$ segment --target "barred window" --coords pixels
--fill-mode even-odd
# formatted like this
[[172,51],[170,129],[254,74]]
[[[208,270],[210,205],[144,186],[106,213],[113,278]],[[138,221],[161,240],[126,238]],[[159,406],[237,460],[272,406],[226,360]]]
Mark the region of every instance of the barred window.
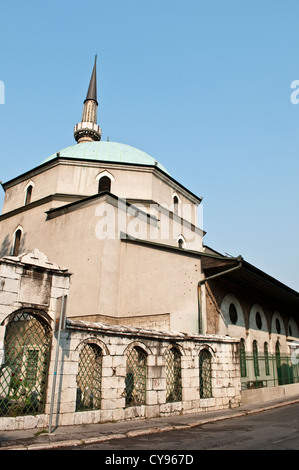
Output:
[[245,377],[247,376],[246,357],[245,340],[242,338],[240,341],[240,363],[241,377]]
[[204,349],[200,352],[199,361],[199,367],[200,389],[200,397],[203,398],[208,398],[212,397],[212,392],[211,361],[212,357],[208,350]]
[[32,312],[22,311],[13,314],[6,328],[4,343],[4,360],[0,368],[0,416],[15,416],[32,414],[44,412],[46,397],[48,371],[50,355],[50,345],[51,331],[49,326],[44,320]]
[[281,364],[280,349],[280,344],[278,339],[275,346],[275,353],[277,366],[279,366],[280,368]]
[[134,347],[129,349],[127,353],[126,373],[125,384],[125,397],[126,407],[140,405],[144,405],[146,402],[146,377],[147,355],[145,351],[139,347]]
[[253,342],[253,354],[254,368],[255,376],[259,376],[260,374],[259,366],[258,351],[258,347],[257,342],[255,339]]
[[172,348],[167,351],[166,358],[166,401],[171,402],[182,401],[182,391],[181,368],[181,355],[177,348]]
[[102,351],[99,346],[93,343],[85,343],[80,351],[78,372],[77,379],[77,388],[76,411],[82,411],[100,409],[101,407],[102,371]]
[[265,367],[266,375],[270,375],[270,370],[269,357],[268,344],[266,341],[264,344],[264,351]]

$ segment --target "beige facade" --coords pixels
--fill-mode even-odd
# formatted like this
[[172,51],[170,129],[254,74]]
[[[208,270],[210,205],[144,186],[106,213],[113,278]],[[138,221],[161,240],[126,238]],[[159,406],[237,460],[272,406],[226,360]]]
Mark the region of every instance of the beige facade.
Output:
[[[37,248],[63,266],[67,266],[72,274],[68,308],[68,317],[132,317],[143,316],[146,325],[149,317],[168,315],[167,327],[179,331],[198,332],[197,284],[201,277],[200,264],[196,258],[192,259],[180,250],[159,250],[143,245],[134,246],[124,241],[126,236],[156,244],[178,247],[178,239],[182,239],[185,247],[198,251],[202,249],[202,230],[194,225],[198,201],[181,187],[179,209],[181,215],[174,212],[172,195],[179,185],[154,168],[108,165],[66,161],[58,158],[54,165],[53,161],[8,184],[0,227],[2,240],[1,255],[13,254],[16,230],[21,230],[20,253]],[[106,193],[97,194],[99,177],[110,174],[112,194]],[[30,204],[25,205],[25,194],[29,184],[33,185]]]
[[[175,180],[159,162],[143,152],[123,144],[101,141],[101,131],[96,122],[97,104],[95,66],[84,107],[82,122],[75,125],[75,138],[79,143],[58,152],[31,170],[3,184],[5,198],[0,223],[0,430],[49,424],[54,373],[54,358],[58,340],[55,330],[59,299],[67,295],[67,320],[61,335],[58,388],[54,396],[54,419],[61,425],[160,416],[171,413],[188,413],[239,405],[242,400],[241,388],[269,386],[268,354],[274,354],[276,362],[270,385],[295,384],[296,364],[281,364],[280,355],[295,352],[299,339],[299,294],[246,262],[241,256],[236,258],[224,256],[205,246],[201,217],[201,199]],[[254,362],[246,369],[240,352],[254,355]],[[96,371],[99,385],[85,381]],[[264,358],[259,369],[258,356],[262,353]],[[12,418],[19,411],[24,418]],[[41,372],[36,368],[41,361]],[[290,380],[286,382],[285,369]]]
[[[61,322],[62,330],[58,333],[57,324],[61,312],[58,300],[69,293],[69,281],[71,274],[65,269],[53,263],[38,249],[17,257],[5,257],[0,260],[0,277],[1,281],[0,302],[0,430],[37,429],[50,426],[95,423],[127,419],[146,418],[239,406],[241,400],[238,346],[238,341],[232,338],[213,335],[207,336],[154,329],[152,324],[147,328],[99,323],[98,318],[88,321],[67,319]],[[144,371],[142,387],[128,396],[128,376],[136,373],[134,384],[138,382],[138,373]],[[91,389],[92,384],[93,352],[97,352],[97,389]],[[131,361],[133,352],[143,356],[142,371],[139,362],[134,365]],[[208,362],[208,377],[202,370],[202,355]],[[176,351],[176,370],[171,360],[173,351]],[[208,393],[204,393],[203,380],[208,381]]]

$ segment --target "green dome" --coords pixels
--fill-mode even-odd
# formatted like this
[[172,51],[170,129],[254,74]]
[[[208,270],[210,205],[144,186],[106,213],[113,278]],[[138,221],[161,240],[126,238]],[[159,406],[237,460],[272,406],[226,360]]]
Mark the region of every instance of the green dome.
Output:
[[[61,157],[81,159],[82,160],[92,160],[123,163],[156,166],[168,175],[167,170],[158,162],[148,154],[138,149],[125,144],[107,141],[99,141],[97,142],[83,142],[65,148],[59,151]],[[55,153],[42,162],[44,163],[56,158],[57,154]]]

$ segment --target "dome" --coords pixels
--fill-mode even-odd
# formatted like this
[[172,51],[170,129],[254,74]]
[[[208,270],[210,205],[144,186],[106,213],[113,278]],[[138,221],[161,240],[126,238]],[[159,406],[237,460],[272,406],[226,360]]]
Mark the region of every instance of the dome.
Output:
[[[61,157],[72,158],[84,160],[94,160],[98,161],[123,163],[156,166],[167,174],[169,174],[165,168],[150,155],[138,149],[128,145],[115,142],[105,141],[94,141],[92,142],[83,142],[65,148],[59,151]],[[56,153],[47,158],[43,163],[47,162],[57,157]]]

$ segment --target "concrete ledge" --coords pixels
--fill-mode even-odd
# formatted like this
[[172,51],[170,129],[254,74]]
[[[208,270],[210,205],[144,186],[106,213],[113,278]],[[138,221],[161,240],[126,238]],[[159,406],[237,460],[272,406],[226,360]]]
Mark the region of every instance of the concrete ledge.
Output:
[[241,401],[243,405],[254,403],[264,403],[275,399],[291,397],[299,394],[299,383],[295,383],[297,384],[282,385],[274,387],[268,387],[256,389],[246,390],[241,390]]

